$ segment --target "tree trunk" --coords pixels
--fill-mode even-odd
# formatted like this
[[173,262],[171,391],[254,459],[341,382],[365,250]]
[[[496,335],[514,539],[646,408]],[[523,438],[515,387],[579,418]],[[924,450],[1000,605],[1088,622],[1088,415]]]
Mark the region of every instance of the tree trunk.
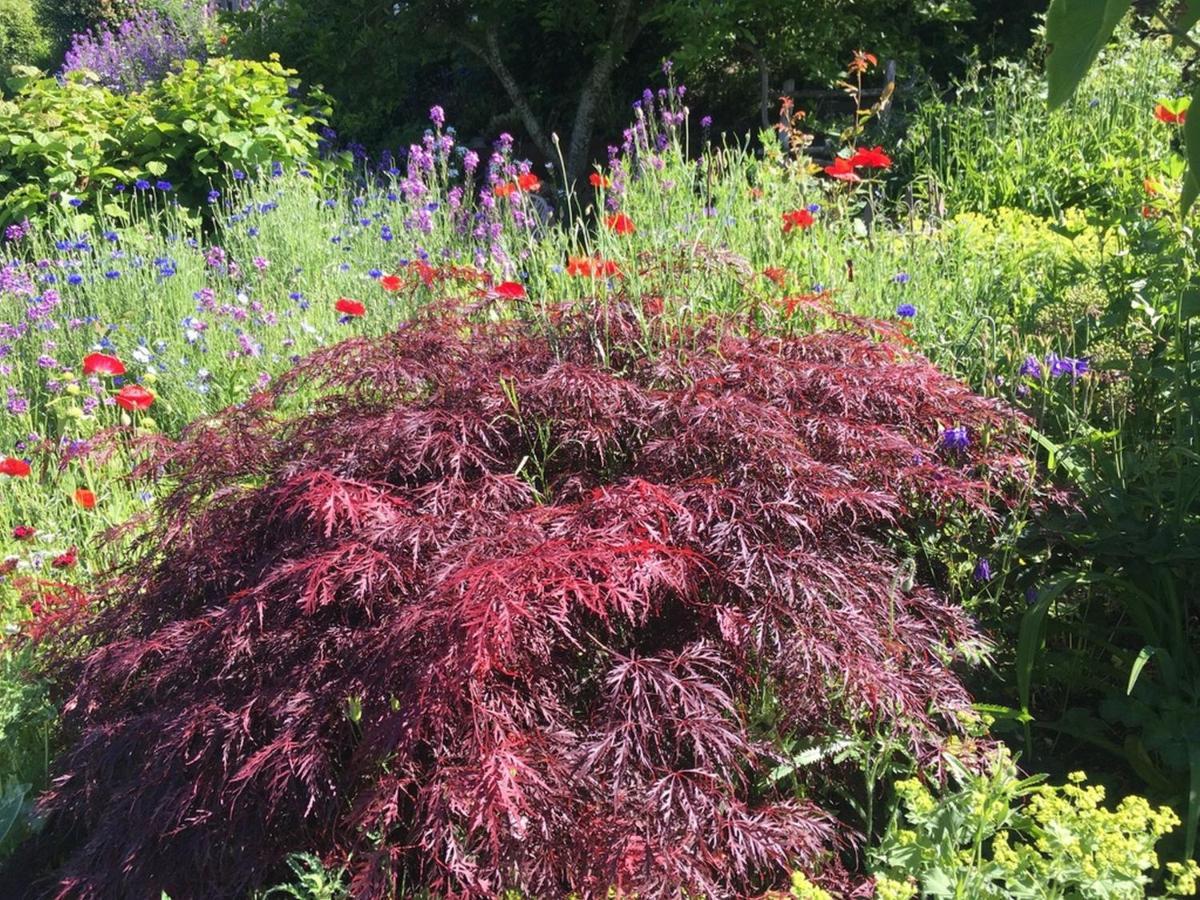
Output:
[[516,79],[503,61],[495,31],[489,27],[485,34],[485,44],[482,46],[461,36],[455,37],[459,43],[482,59],[501,83],[534,144],[541,153],[548,158],[552,158],[556,155],[554,147],[548,138]]
[[[640,32],[642,24],[636,16],[631,17],[634,0],[620,0],[614,12],[609,38],[599,51],[591,71],[580,90],[569,141],[565,149],[565,171],[563,175],[567,185],[582,173],[588,162],[587,156],[593,135],[598,104],[610,82],[615,67]],[[548,160],[558,157],[557,138],[548,137],[515,77],[504,62],[495,32],[492,28],[487,28],[483,46],[458,33],[453,39],[484,61],[500,82],[536,147]]]
[[608,41],[600,52],[580,93],[565,162],[566,168],[564,175],[568,186],[581,175],[588,162],[587,158],[595,125],[596,107],[610,81],[616,65],[632,44],[641,28],[641,24],[635,17],[631,23],[632,0],[621,0],[614,12],[613,21]]

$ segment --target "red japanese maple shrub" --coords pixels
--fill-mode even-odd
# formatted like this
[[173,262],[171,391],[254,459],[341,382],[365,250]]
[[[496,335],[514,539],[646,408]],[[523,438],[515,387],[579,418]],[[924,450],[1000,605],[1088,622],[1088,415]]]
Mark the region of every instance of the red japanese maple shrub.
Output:
[[42,806],[49,818],[40,849],[47,894],[74,898],[231,896],[264,880],[290,851],[312,848],[352,868],[355,897],[389,897],[399,877],[452,897],[493,897],[512,887],[536,896],[604,896],[610,885],[642,897],[742,897],[784,883],[795,866],[847,884],[837,856],[855,836],[824,807],[818,769],[804,798],[766,778],[780,755],[749,722],[748,710],[768,687],[779,700],[781,733],[811,740],[872,727],[902,738],[917,760],[932,760],[969,700],[950,664],[975,633],[963,614],[926,585],[906,583],[888,537],[929,514],[995,514],[1028,476],[1009,411],[939,373],[920,357],[869,336],[830,332],[788,338],[726,335],[716,324],[661,334],[658,354],[635,353],[635,317],[615,306],[589,315],[566,313],[551,334],[519,323],[475,325],[449,315],[404,327],[380,340],[351,340],[307,358],[269,393],[193,426],[151,462],[178,485],[92,630],[93,648],[76,667],[64,718],[69,742]]

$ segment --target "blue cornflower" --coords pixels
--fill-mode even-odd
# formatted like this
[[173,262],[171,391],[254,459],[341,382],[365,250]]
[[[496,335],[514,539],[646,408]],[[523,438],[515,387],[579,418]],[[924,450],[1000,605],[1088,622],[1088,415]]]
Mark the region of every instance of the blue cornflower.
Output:
[[119,239],[119,235],[114,231],[109,230],[104,232],[102,236],[110,242],[117,242]]
[[119,278],[121,274],[118,270],[110,270],[104,273],[104,277],[110,280],[115,280]]
[[389,225],[383,225],[380,230],[380,238],[385,242],[390,242],[395,238]]
[[958,425],[944,430],[942,434],[942,443],[944,447],[950,450],[957,450],[962,451],[967,449],[970,444],[970,439],[967,426]]
[[68,284],[73,285],[78,285],[82,283],[83,279],[82,275],[76,273],[72,273],[67,277]]
[[240,181],[245,180],[246,176],[245,172],[239,169],[234,169],[232,174],[235,180]]
[[911,279],[909,273],[903,271],[893,275],[892,280],[894,283],[903,285],[908,283]]
[[173,190],[173,186],[171,182],[164,180],[159,180],[156,184],[157,189],[164,192],[169,192]]
[[55,242],[55,248],[61,251],[67,251],[71,250],[73,246],[73,242],[69,240],[59,240]]
[[255,238],[259,236],[259,229],[255,227],[250,227],[247,231],[248,237]]
[[142,179],[138,179],[134,185],[135,189],[139,191],[145,191],[150,189],[151,185],[147,180]]
[[123,183],[118,183],[113,186],[113,191],[116,193],[123,193],[127,189],[127,185]]
[[915,306],[909,303],[905,303],[899,305],[896,309],[897,316],[904,318],[913,318],[916,314],[917,311]]
[[373,279],[379,279],[383,274],[381,270],[374,268],[368,271],[368,276]]
[[68,201],[69,205],[75,208],[80,208],[83,204],[83,200],[79,198],[73,198]]
[[219,190],[214,189],[209,191],[207,196],[207,200],[209,204],[216,203],[219,199],[221,195]]
[[277,161],[272,163],[271,170],[272,177],[281,177],[284,173],[283,163]]

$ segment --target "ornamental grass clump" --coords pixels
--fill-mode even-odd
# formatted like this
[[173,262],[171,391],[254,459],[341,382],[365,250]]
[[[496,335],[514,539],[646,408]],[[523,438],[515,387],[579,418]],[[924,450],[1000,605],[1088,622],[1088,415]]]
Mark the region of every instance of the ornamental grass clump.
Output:
[[[352,339],[313,355],[248,402],[196,423],[146,463],[174,486],[88,629],[89,653],[64,672],[66,746],[42,805],[47,825],[12,865],[45,874],[34,890],[49,896],[233,896],[279,873],[288,854],[309,849],[350,872],[354,897],[387,898],[403,884],[461,897],[603,895],[740,897],[787,884],[797,867],[825,886],[852,884],[839,858],[858,838],[830,804],[851,776],[835,765],[798,770],[796,782],[771,779],[782,758],[752,715],[766,693],[777,699],[773,733],[808,742],[867,731],[883,732],[931,767],[969,699],[951,664],[978,639],[964,613],[910,573],[888,539],[928,517],[993,516],[1030,478],[1010,411],[938,372],[920,356],[864,333],[735,334],[719,321],[678,328],[615,305],[551,315],[556,324],[481,323],[454,311],[433,314],[377,339]],[[971,435],[963,447],[945,448],[942,433],[953,426]]]

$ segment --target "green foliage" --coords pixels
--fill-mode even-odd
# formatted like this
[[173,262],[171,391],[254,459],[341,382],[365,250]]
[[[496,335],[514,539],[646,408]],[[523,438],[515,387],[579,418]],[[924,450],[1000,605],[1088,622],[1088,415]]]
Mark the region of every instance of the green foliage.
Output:
[[49,41],[38,19],[32,0],[0,0],[0,58],[7,65],[36,65],[43,63],[49,51]]
[[1013,207],[1056,218],[1072,206],[1086,212],[1091,219],[1110,223],[1142,205],[1144,176],[1156,170],[1169,151],[1173,130],[1152,117],[1157,99],[1172,92],[1178,81],[1178,65],[1166,41],[1140,43],[1125,29],[1118,44],[1102,53],[1103,62],[1085,79],[1074,102],[1046,115],[1042,74],[1034,64],[1005,62],[973,69],[959,86],[953,100],[932,99],[916,110],[906,139],[918,185],[922,176],[932,175],[939,200],[950,214]]
[[[32,802],[38,791],[45,787],[58,712],[50,701],[48,683],[38,676],[32,646],[0,647],[0,858],[28,832]],[[0,592],[3,587],[0,577]]]
[[140,178],[171,181],[180,200],[191,207],[199,204],[213,182],[234,167],[250,168],[283,159],[316,161],[317,129],[330,111],[319,94],[303,102],[289,94],[297,85],[293,73],[274,61],[256,62],[218,58],[202,63],[186,61],[181,71],[139,93],[121,95],[89,82],[85,72],[73,73],[63,81],[23,69],[11,83],[18,89],[14,100],[0,106],[0,225],[43,214],[48,203],[65,206],[72,197],[86,200],[85,212],[102,205],[110,216],[122,217],[124,211],[111,201],[114,187]]
[[[983,900],[1078,898],[1142,898],[1157,875],[1159,864],[1154,845],[1180,821],[1166,806],[1156,809],[1140,796],[1125,796],[1113,810],[1104,806],[1105,788],[1086,784],[1083,772],[1074,772],[1062,786],[1041,785],[1042,777],[1021,778],[1006,752],[996,753],[990,771],[978,774],[947,757],[954,783],[941,791],[933,791],[916,777],[895,782],[899,805],[881,842],[870,854],[877,881],[877,897],[895,900],[917,897],[951,900],[968,897]],[[1173,865],[1167,894],[1190,893],[1200,868],[1193,862]]]
[[287,863],[292,872],[292,878],[263,892],[260,896],[260,900],[270,900],[270,898],[292,898],[292,900],[344,900],[350,896],[344,869],[327,869],[319,858],[311,854],[295,854],[288,858]]
[[1059,106],[1069,98],[1112,35],[1117,25],[1132,6],[1132,0],[1052,0],[1046,17],[1046,37],[1050,50],[1046,63],[1049,88],[1049,101],[1052,108]]

